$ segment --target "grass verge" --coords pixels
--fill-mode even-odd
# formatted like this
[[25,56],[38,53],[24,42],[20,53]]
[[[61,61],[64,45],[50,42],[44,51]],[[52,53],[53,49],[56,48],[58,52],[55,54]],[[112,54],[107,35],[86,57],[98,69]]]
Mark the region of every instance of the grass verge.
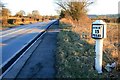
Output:
[[102,74],[98,74],[94,69],[93,65],[94,66],[95,53],[94,50],[94,45],[87,42],[86,40],[80,39],[80,35],[72,31],[71,30],[71,26],[64,23],[61,23],[60,26],[61,29],[63,29],[58,35],[57,51],[56,56],[56,66],[57,72],[56,77],[59,78],[114,78],[114,77],[111,72],[107,73],[109,72],[105,72]]

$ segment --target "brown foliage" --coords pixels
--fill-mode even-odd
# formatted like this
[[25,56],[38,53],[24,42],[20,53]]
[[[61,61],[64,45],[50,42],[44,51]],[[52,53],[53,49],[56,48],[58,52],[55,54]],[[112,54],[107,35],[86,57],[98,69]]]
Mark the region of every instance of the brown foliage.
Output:
[[92,22],[91,19],[87,18],[89,17],[85,15],[81,17],[79,21],[75,21],[71,19],[65,18],[64,18],[60,20],[64,22],[72,25],[72,29],[76,32],[79,33],[86,32],[91,33],[91,26]]
[[2,26],[7,26],[8,24],[7,19],[2,19]]
[[[70,18],[75,21],[79,21],[81,17],[85,15],[87,11],[86,7],[90,4],[92,3],[84,0],[81,0],[81,2],[76,2],[78,1],[75,2],[71,2],[73,1],[69,2],[71,1],[62,2],[59,2],[58,0],[57,5],[61,6],[60,7],[61,12],[60,17],[65,18],[63,17],[68,18]],[[61,8],[62,8],[62,9],[61,10]]]
[[2,8],[2,25],[4,26],[8,25],[8,24],[7,20],[10,15],[10,13],[9,9],[5,8]]

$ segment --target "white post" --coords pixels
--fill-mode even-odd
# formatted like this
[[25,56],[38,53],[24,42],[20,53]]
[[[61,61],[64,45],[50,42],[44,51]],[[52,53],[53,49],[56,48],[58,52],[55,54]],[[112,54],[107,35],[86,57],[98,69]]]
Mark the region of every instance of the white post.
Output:
[[96,39],[96,43],[95,50],[96,54],[95,63],[95,67],[98,72],[98,73],[102,73],[102,61],[103,49],[103,39]]
[[95,60],[95,69],[99,72],[97,73],[102,73],[102,62],[103,48],[103,39],[106,38],[106,28],[107,26],[105,22],[101,20],[96,20],[96,21],[92,23],[92,38],[96,40],[95,51],[96,55]]

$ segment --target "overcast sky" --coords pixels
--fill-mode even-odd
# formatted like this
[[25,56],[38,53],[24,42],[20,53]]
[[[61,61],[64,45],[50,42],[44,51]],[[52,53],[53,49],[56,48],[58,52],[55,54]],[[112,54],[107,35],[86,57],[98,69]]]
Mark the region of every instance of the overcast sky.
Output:
[[[89,6],[89,14],[118,14],[118,3],[120,0],[96,0],[96,1],[93,5]],[[119,7],[120,9],[120,6]]]
[[[55,0],[1,0],[4,4],[5,2],[6,7],[12,12],[12,16],[13,15],[17,12],[21,10],[23,10],[27,13],[30,12],[30,14],[33,10],[37,10],[39,11],[41,15],[52,15],[56,14],[55,15],[57,14],[56,9]],[[117,14],[118,12],[118,4],[119,0],[93,0],[95,1],[94,4],[90,5],[88,9],[88,11],[89,9],[88,14]]]

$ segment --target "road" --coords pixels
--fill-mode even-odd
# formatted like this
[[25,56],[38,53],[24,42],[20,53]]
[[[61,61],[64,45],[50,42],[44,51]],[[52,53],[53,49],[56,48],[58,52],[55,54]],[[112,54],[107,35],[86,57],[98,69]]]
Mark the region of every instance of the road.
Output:
[[31,46],[29,50],[27,50],[23,56],[11,67],[3,77],[4,80],[4,78],[13,80],[16,79],[16,80],[19,79],[33,79],[50,78],[55,78],[56,71],[55,66],[55,56],[57,44],[57,34],[61,31],[58,29],[58,25],[53,25],[44,33],[46,34],[44,34],[40,37],[39,38],[35,43],[35,44]]
[[18,50],[20,50],[25,46],[39,34],[43,31],[49,26],[46,25],[48,25],[55,21],[54,19],[53,21],[45,22],[40,22],[32,24],[26,25],[24,25],[10,29],[2,31],[0,31],[0,50],[3,52],[0,52],[0,55],[2,55],[2,57],[0,57],[0,61],[1,59],[2,61],[0,64],[1,65],[2,63],[2,65],[6,64],[6,62],[10,60],[15,54],[18,54],[16,53],[20,51]]

